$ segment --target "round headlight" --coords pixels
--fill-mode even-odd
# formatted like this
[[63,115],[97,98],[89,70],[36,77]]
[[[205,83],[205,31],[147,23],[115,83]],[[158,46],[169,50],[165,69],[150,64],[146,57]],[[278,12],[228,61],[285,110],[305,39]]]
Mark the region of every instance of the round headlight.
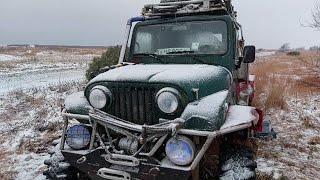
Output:
[[189,164],[193,161],[195,154],[195,146],[193,142],[188,138],[184,136],[178,136],[168,140],[168,141],[165,148],[166,154],[170,161],[177,165],[179,165],[184,166]]
[[111,102],[111,91],[107,88],[103,86],[95,86],[91,91],[89,95],[89,101],[91,105],[95,108],[100,109],[104,108],[105,106],[110,104]]
[[157,104],[160,110],[163,112],[168,114],[173,113],[178,109],[180,100],[180,96],[179,92],[175,89],[171,88],[164,88],[158,92],[156,100],[157,100]]
[[68,146],[69,146],[73,149],[80,150],[78,149],[82,149],[88,146],[90,142],[91,135],[89,127],[85,125],[79,124],[80,125],[75,125],[71,127],[67,130],[66,138],[66,142]]

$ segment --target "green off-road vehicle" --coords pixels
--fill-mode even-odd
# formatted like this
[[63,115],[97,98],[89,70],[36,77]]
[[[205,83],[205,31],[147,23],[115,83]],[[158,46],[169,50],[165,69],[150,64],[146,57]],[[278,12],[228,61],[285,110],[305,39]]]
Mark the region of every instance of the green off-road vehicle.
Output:
[[[86,179],[135,180],[156,179],[163,180],[247,179],[255,179],[256,164],[254,160],[256,149],[255,139],[264,126],[262,112],[250,106],[254,93],[254,76],[248,74],[248,67],[255,59],[255,46],[244,46],[241,26],[236,19],[236,14],[230,0],[162,0],[161,3],[145,5],[140,17],[131,18],[127,24],[127,33],[122,49],[118,65],[102,69],[101,73],[90,81],[83,92],[75,93],[67,98],[62,113],[64,120],[64,127],[59,151],[51,154],[51,159],[44,162],[49,167],[44,173],[48,179]],[[263,136],[269,136],[267,131]]]

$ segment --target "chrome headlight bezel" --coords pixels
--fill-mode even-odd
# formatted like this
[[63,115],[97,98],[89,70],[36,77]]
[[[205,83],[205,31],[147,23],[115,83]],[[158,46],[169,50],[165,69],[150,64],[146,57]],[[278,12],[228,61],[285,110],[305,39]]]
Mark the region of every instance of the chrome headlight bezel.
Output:
[[68,146],[75,150],[79,150],[87,148],[89,146],[91,138],[91,127],[88,126],[83,124],[77,124],[68,128],[68,129],[65,136],[66,136],[66,142]]
[[90,90],[89,97],[89,102],[93,107],[98,109],[102,109],[111,105],[112,101],[112,94],[110,90],[107,87],[99,85],[94,87]]
[[195,157],[195,153],[196,151],[194,143],[188,138],[184,136],[176,136],[178,137],[173,137],[168,140],[165,147],[165,151],[168,158],[171,162],[175,164],[180,166],[184,166],[188,165],[193,162],[193,161]]
[[[178,90],[175,89],[170,87],[168,87],[161,89],[156,95],[156,103],[161,112],[168,114],[172,114],[178,111],[178,110],[181,105],[181,95]],[[168,107],[168,103],[169,101],[169,105]]]

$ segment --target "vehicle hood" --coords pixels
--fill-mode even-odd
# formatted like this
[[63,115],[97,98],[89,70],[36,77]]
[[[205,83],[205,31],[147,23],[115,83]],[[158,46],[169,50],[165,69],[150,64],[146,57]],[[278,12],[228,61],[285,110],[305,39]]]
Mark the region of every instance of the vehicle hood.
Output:
[[157,83],[178,86],[183,89],[188,96],[194,96],[193,89],[199,89],[199,98],[204,97],[216,92],[229,89],[232,80],[230,72],[225,68],[223,67],[211,65],[180,64],[138,64],[136,65],[129,65],[110,70],[106,72],[99,75],[90,81],[87,87],[92,87],[92,85],[102,82],[126,82],[149,83]]

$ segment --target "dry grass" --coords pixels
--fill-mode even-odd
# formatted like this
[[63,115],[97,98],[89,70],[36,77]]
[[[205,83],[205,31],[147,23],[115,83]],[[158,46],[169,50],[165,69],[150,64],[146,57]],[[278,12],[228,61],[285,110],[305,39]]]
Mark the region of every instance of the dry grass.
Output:
[[31,152],[39,154],[42,153],[47,153],[51,146],[51,144],[56,138],[57,140],[57,136],[53,134],[49,133],[47,133],[46,136],[46,138],[42,139],[24,139],[21,143],[17,151],[17,154],[22,154],[27,152]]
[[[316,165],[319,158],[319,151],[318,146],[320,142],[320,138],[317,134],[320,128],[317,118],[318,106],[318,98],[320,94],[320,54],[306,51],[297,56],[288,56],[285,54],[278,54],[261,58],[252,66],[252,74],[256,74],[256,97],[254,101],[254,105],[264,110],[270,116],[273,126],[278,134],[278,138],[268,142],[260,141],[258,157],[266,160],[267,167],[273,168],[271,174],[258,174],[258,179],[272,179],[274,175],[280,179],[313,179],[319,176],[319,166]],[[308,159],[306,163],[305,157]],[[292,170],[292,173],[287,173]]]
[[320,56],[314,52],[304,52],[297,56],[288,56],[284,54],[279,54],[272,56],[260,59],[252,67],[252,74],[256,74],[256,89],[257,97],[254,102],[254,105],[262,109],[267,110],[271,108],[275,108],[286,109],[286,101],[285,101],[288,96],[292,96],[303,97],[303,96],[317,93],[320,93]]
[[320,136],[315,136],[317,137],[313,137],[309,140],[308,144],[311,145],[320,145]]
[[[257,172],[257,176],[256,180],[273,180],[274,179],[272,173],[271,175],[269,174],[264,173],[260,172]],[[279,180],[287,180],[290,179],[285,176],[282,176],[277,179]]]
[[4,172],[0,171],[0,179],[3,180],[10,180],[15,179],[15,177],[17,173],[18,172],[10,171],[6,171]]
[[1,61],[0,66],[0,71],[11,71],[17,68],[18,70],[21,65],[35,64],[50,65],[58,63],[78,64],[82,65],[86,65],[90,59],[90,55],[99,56],[107,50],[106,48],[67,48],[63,47],[51,48],[29,48],[19,47],[1,48],[0,46],[0,54],[4,54],[8,55],[17,56],[21,58],[21,59],[14,61]]
[[11,62],[1,62],[0,65],[0,70],[3,69],[11,69],[15,67],[15,65]]
[[[16,177],[17,172],[9,170],[6,169],[6,165],[5,167],[2,163],[0,166],[0,179],[3,180],[9,180],[14,179],[15,175]],[[9,155],[11,155],[9,152],[1,150],[0,153],[0,162],[6,162],[10,161],[8,158]]]
[[273,176],[271,175],[265,174],[267,173],[258,172],[257,174],[257,178],[255,179],[260,180],[272,180],[273,178]]
[[[271,83],[270,85],[269,83],[269,90],[267,93],[265,104],[264,103],[265,109],[276,108],[285,109],[286,107],[286,103],[285,98],[286,94],[285,93],[284,86],[282,86],[279,84],[275,84]],[[275,82],[273,81],[271,80],[271,82]]]

